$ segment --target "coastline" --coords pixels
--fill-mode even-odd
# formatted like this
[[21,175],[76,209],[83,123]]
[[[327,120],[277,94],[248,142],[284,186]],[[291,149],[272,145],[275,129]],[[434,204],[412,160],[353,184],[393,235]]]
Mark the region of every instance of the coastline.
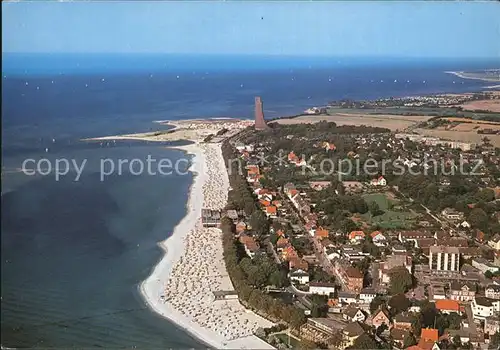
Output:
[[[220,200],[220,196],[209,193],[207,198],[207,182],[213,181],[214,173],[210,170],[217,168],[216,175],[220,178],[225,177],[221,173],[221,165],[225,171],[225,165],[222,156],[220,144],[202,145],[196,143],[188,146],[169,147],[183,150],[194,156],[189,170],[195,174],[194,179],[189,191],[186,214],[174,229],[171,235],[163,241],[158,243],[164,254],[160,260],[153,268],[151,273],[138,287],[141,295],[149,309],[169,320],[202,342],[214,348],[221,349],[248,348],[273,349],[274,348],[247,330],[248,335],[231,339],[226,338],[209,327],[205,327],[196,322],[192,315],[181,308],[177,308],[167,295],[166,289],[170,286],[189,282],[187,275],[176,276],[176,269],[183,269],[193,264],[199,264],[200,261],[189,261],[189,257],[184,259],[193,249],[189,249],[192,237],[203,233],[209,235],[220,229],[199,229],[202,207],[207,206],[216,209]],[[223,304],[214,305],[213,301],[201,300],[199,304],[211,309],[212,314],[216,314],[220,310],[226,310],[227,305]],[[222,255],[222,240],[219,231],[220,243],[211,237],[207,242],[202,242],[203,248],[209,251],[214,250],[214,245],[219,244]],[[227,194],[229,184],[227,178],[220,191],[224,192],[224,199]],[[218,265],[218,271],[211,271],[220,274],[226,268],[222,259]],[[207,294],[206,288],[202,286],[192,286],[193,291],[198,287],[197,293]],[[210,263],[202,260],[201,264],[205,263],[204,269],[215,268]],[[237,309],[242,307],[239,301],[234,301],[233,308]],[[249,310],[244,310],[250,317],[259,317]],[[229,279],[230,289],[234,288]],[[219,157],[213,155],[219,151]]]
[[454,75],[463,79],[480,80],[488,82],[499,82],[500,80],[500,79],[489,78],[479,77],[469,76],[468,77],[467,72],[461,71],[445,71],[445,73]]
[[189,154],[193,155],[192,164],[189,170],[195,174],[193,182],[189,190],[186,215],[181,220],[174,228],[172,234],[163,241],[159,242],[158,245],[163,251],[163,255],[158,263],[154,266],[152,271],[148,278],[141,283],[139,287],[140,293],[150,310],[168,319],[175,324],[208,345],[218,348],[220,344],[213,341],[210,335],[197,329],[177,311],[161,301],[160,297],[163,293],[165,280],[170,274],[174,263],[180,259],[185,248],[184,238],[193,227],[196,221],[201,215],[201,207],[202,187],[205,180],[202,169],[205,158],[199,147],[194,147],[190,146],[176,147],[184,150]]

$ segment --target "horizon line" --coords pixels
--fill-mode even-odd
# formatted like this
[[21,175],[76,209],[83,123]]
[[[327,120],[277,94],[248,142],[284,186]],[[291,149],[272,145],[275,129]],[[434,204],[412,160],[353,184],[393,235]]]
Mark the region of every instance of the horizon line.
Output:
[[128,52],[124,51],[102,52],[85,52],[81,51],[65,52],[42,51],[32,52],[10,51],[2,51],[2,55],[126,55],[143,56],[147,55],[180,56],[199,56],[222,57],[261,57],[284,58],[365,58],[408,59],[453,59],[457,60],[468,59],[500,59],[500,55],[496,56],[465,56],[461,57],[451,56],[418,56],[396,55],[380,55],[376,54],[372,55],[340,55],[318,54],[283,54],[261,53],[204,53],[182,52]]

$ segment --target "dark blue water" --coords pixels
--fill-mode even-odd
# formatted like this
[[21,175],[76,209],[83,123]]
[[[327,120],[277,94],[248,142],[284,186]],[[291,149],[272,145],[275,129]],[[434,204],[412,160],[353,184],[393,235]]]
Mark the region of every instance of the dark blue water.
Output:
[[[252,117],[254,95],[262,95],[266,118],[295,114],[306,108],[342,98],[362,99],[447,92],[477,91],[489,83],[473,80],[465,80],[442,72],[449,70],[493,69],[498,62],[486,61],[463,62],[449,61],[378,60],[374,61],[322,58],[317,59],[230,57],[94,56],[12,55],[3,57],[2,104],[2,216],[1,230],[2,280],[2,344],[9,346],[69,347],[197,347],[199,343],[173,325],[148,311],[137,293],[137,286],[148,274],[162,254],[155,244],[168,236],[184,214],[188,189],[192,181],[192,175],[136,176],[128,172],[99,181],[99,161],[104,158],[121,159],[169,158],[174,161],[185,156],[183,152],[167,149],[162,145],[126,142],[95,144],[80,142],[80,138],[161,129],[153,120],[205,117]],[[58,181],[52,176],[27,176],[18,171],[24,159],[63,158],[89,161],[79,182],[74,181],[75,171]]]

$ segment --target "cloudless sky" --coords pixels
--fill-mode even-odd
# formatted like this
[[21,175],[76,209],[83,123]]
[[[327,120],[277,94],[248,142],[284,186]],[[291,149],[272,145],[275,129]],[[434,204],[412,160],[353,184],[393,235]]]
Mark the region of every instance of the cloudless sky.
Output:
[[464,57],[500,57],[500,4],[496,2],[427,2],[423,1],[387,2],[380,1],[346,2],[141,2],[2,2],[2,52],[110,52],[236,54],[263,54],[347,56]]

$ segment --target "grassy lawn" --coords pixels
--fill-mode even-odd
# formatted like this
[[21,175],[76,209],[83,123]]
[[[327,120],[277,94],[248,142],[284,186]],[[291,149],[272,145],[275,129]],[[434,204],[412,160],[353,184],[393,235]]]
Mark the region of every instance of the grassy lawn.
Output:
[[368,203],[366,204],[370,204],[370,202],[376,202],[380,208],[380,209],[384,211],[388,209],[391,201],[388,200],[386,196],[382,193],[375,193],[373,194],[367,194],[363,196],[363,199]]
[[[278,333],[280,334],[275,334],[276,337],[285,344],[288,344],[288,334],[284,333]],[[299,339],[296,338],[291,335],[290,336],[290,344],[292,348],[298,348],[300,342]]]
[[391,204],[397,204],[397,201],[391,201],[383,193],[377,193],[373,194],[368,194],[363,197],[368,204],[371,202],[376,202],[384,214],[374,217],[368,212],[362,215],[361,218],[368,223],[372,225],[377,223],[382,228],[388,229],[407,228],[411,228],[412,220],[416,219],[416,215],[410,212],[402,211],[397,211],[390,209]]

